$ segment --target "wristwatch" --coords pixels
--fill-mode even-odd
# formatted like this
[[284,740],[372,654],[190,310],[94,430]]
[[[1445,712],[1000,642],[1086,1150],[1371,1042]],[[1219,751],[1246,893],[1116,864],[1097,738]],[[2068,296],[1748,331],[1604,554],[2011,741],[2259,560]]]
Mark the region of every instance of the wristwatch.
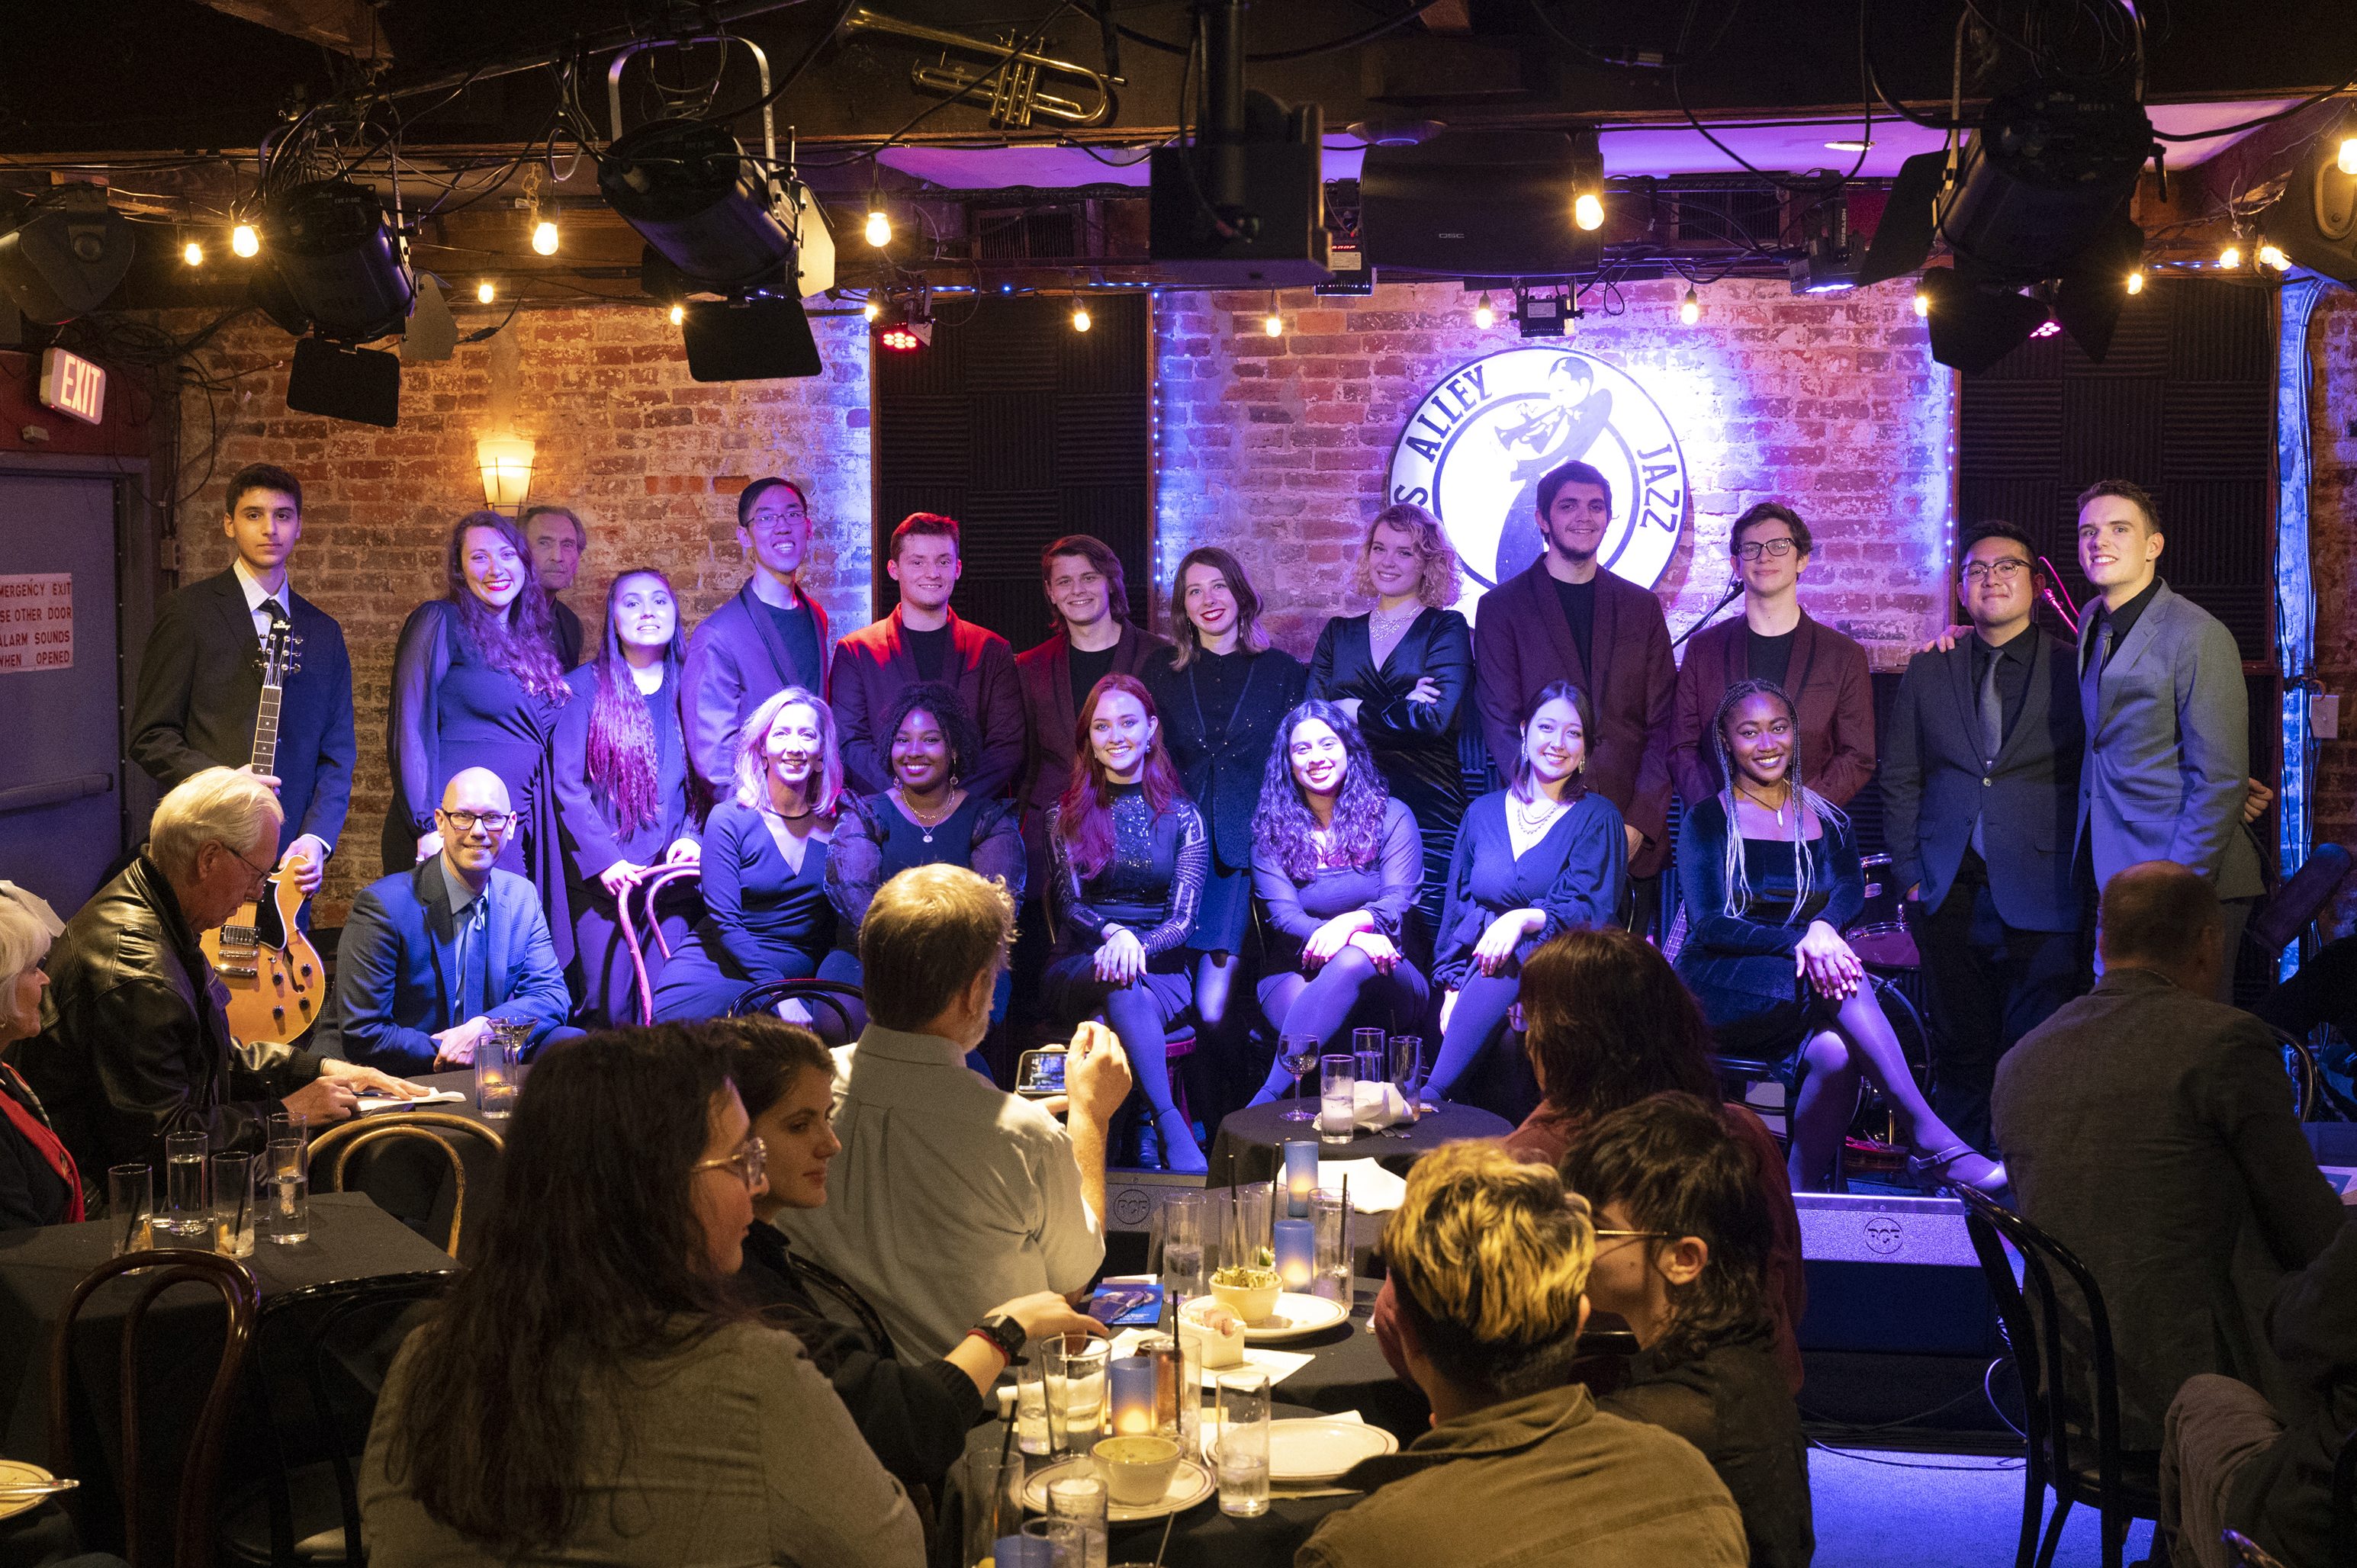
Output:
[[1028,1337],[1020,1322],[1010,1314],[997,1313],[985,1317],[973,1331],[987,1339],[998,1348],[1006,1362],[1011,1366],[1018,1359]]

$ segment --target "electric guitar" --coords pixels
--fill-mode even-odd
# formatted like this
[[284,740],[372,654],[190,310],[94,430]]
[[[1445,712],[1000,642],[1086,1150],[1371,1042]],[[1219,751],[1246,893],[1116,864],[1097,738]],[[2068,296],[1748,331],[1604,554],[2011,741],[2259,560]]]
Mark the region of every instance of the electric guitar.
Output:
[[[274,870],[259,899],[243,904],[222,926],[199,937],[203,954],[231,993],[226,1011],[232,1037],[248,1044],[289,1044],[315,1023],[324,1004],[324,965],[298,923],[306,896],[294,877]],[[287,622],[275,624],[260,655],[263,679],[251,763],[255,774],[274,775],[277,732],[285,679],[297,668]]]

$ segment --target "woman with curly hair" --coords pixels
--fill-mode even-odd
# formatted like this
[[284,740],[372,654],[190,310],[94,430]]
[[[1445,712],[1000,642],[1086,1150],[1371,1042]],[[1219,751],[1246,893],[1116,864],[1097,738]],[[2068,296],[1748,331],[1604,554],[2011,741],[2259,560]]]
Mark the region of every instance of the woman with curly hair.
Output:
[[[1287,714],[1267,765],[1254,830],[1254,881],[1275,932],[1258,993],[1265,1015],[1280,1036],[1312,1036],[1325,1050],[1363,1010],[1403,1032],[1420,1028],[1428,993],[1426,979],[1404,952],[1408,915],[1422,879],[1422,852],[1407,806],[1388,795],[1359,729],[1337,704],[1312,698]],[[1280,1057],[1253,1104],[1278,1099],[1292,1080]]]
[[1419,899],[1427,932],[1438,925],[1456,831],[1468,804],[1458,743],[1473,682],[1474,662],[1470,630],[1463,616],[1451,608],[1461,590],[1457,557],[1437,520],[1422,506],[1402,502],[1381,510],[1372,522],[1357,564],[1353,586],[1377,602],[1369,614],[1329,618],[1321,631],[1309,668],[1308,694],[1334,703],[1358,725],[1392,795],[1412,812],[1421,835],[1425,865]]
[[497,868],[525,876],[539,888],[560,961],[569,961],[573,944],[555,796],[548,768],[549,741],[557,713],[574,695],[550,646],[550,603],[533,568],[530,548],[511,518],[479,510],[458,520],[447,541],[447,594],[413,610],[400,632],[388,698],[386,744],[393,790],[382,841],[383,872],[404,873],[442,848],[433,813],[451,776],[470,768],[486,768],[508,786],[521,829],[508,835]]

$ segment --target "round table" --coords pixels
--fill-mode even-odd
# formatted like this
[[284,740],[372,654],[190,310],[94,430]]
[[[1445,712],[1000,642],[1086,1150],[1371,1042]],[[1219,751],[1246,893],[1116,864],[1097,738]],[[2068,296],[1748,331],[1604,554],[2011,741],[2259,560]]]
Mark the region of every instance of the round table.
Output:
[[[1472,1106],[1445,1103],[1413,1124],[1376,1132],[1361,1132],[1348,1143],[1320,1144],[1320,1160],[1374,1159],[1387,1170],[1403,1176],[1424,1154],[1453,1141],[1503,1137],[1513,1130],[1504,1119]],[[1279,1145],[1287,1141],[1316,1137],[1316,1122],[1283,1121],[1286,1102],[1274,1102],[1236,1111],[1222,1121],[1211,1151],[1209,1186],[1215,1187],[1270,1180],[1280,1175]]]

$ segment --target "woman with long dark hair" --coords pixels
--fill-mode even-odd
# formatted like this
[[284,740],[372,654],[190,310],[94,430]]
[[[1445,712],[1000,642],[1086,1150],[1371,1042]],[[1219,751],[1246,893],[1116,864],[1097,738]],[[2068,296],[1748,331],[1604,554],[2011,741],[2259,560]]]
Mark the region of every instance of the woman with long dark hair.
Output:
[[[1416,940],[1410,917],[1422,878],[1422,854],[1414,816],[1404,803],[1389,795],[1359,728],[1336,703],[1310,698],[1286,714],[1269,757],[1254,827],[1254,880],[1275,936],[1257,992],[1264,1014],[1280,1036],[1311,1036],[1324,1050],[1363,1012],[1383,1021],[1389,1033],[1420,1031],[1428,993],[1427,982],[1406,950]],[[1278,1099],[1293,1079],[1280,1053],[1254,1104]]]
[[1168,1029],[1194,1002],[1192,955],[1188,946],[1211,855],[1202,817],[1186,794],[1164,745],[1154,699],[1135,678],[1113,673],[1093,687],[1080,713],[1074,754],[1084,759],[1048,821],[1051,881],[1047,890],[1056,950],[1042,982],[1047,1007],[1054,1022],[1068,1028],[1101,1013],[1126,1051],[1137,1086],[1152,1108],[1166,1165],[1177,1171],[1205,1172],[1209,1165],[1172,1094],[1167,1056]]
[[[633,887],[667,866],[695,863],[701,852],[680,714],[680,676],[685,654],[676,603],[669,580],[659,571],[641,566],[623,572],[608,586],[601,647],[593,661],[566,677],[575,698],[559,713],[552,742],[552,769],[565,840],[569,900],[575,914],[576,960],[567,978],[578,1003],[576,1020],[590,1027],[639,1022],[636,974],[619,930],[619,906]],[[695,903],[693,882],[667,886],[657,897],[663,935],[673,950],[685,940]],[[665,944],[648,940],[643,955],[651,983],[660,978]]]
[[1705,1012],[1721,1052],[1743,1056],[1798,1054],[1806,1071],[1792,1115],[1788,1168],[1793,1191],[1822,1190],[1829,1184],[1863,1074],[1891,1106],[1920,1179],[1954,1178],[1993,1192],[2005,1186],[2004,1167],[1977,1154],[1937,1116],[1921,1092],[1859,961],[1840,932],[1864,908],[1863,869],[1848,816],[1806,786],[1792,700],[1774,682],[1749,680],[1729,687],[1706,731],[1727,781],[1717,794],[1689,805],[1681,823],[1676,859],[1688,926],[1675,965]]
[[447,594],[413,610],[400,632],[388,698],[386,742],[393,790],[382,841],[383,872],[406,871],[441,848],[433,813],[450,777],[470,767],[487,768],[508,786],[519,820],[496,862],[499,868],[527,876],[540,888],[561,958],[569,957],[573,929],[566,910],[555,793],[548,779],[547,753],[554,718],[574,694],[550,646],[550,603],[533,569],[530,548],[511,520],[495,511],[477,511],[458,520],[447,541]]
[[596,1034],[558,1047],[535,1064],[512,1119],[481,1249],[432,1317],[402,1346],[377,1405],[359,1487],[367,1544],[377,1563],[734,1563],[874,1564],[914,1568],[923,1560],[922,1529],[906,1494],[882,1466],[797,1338],[759,1323],[734,1287],[768,1159],[731,1081],[727,1051],[681,1028]]
[[1453,856],[1442,929],[1436,941],[1435,978],[1449,991],[1441,1009],[1442,1043],[1422,1092],[1443,1097],[1480,1059],[1483,1066],[1467,1098],[1483,1108],[1518,1122],[1538,1103],[1537,1089],[1519,1054],[1490,1048],[1519,992],[1521,966],[1542,944],[1567,929],[1608,923],[1617,910],[1626,880],[1627,847],[1620,814],[1609,800],[1583,785],[1591,711],[1587,694],[1567,682],[1555,682],[1538,693],[1523,720],[1519,753],[1511,761],[1509,788],[1482,796],[1468,810]]

